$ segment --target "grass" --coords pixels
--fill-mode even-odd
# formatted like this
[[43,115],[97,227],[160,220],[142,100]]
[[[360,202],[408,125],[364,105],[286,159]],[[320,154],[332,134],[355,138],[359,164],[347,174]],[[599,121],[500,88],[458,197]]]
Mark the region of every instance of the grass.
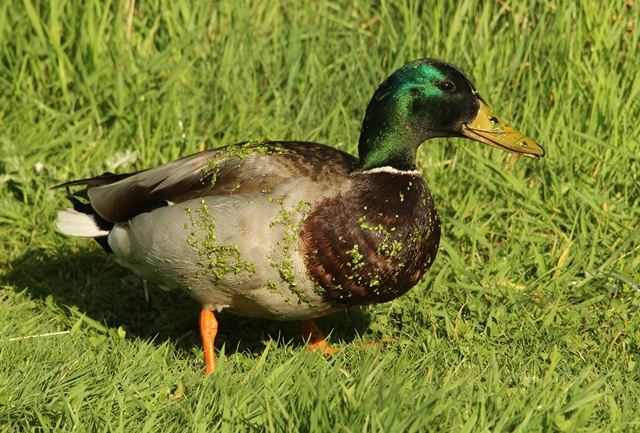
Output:
[[[636,2],[489,2],[437,0],[427,8],[422,2],[319,1],[306,3],[277,1],[159,2],[62,1],[25,2],[20,6],[2,3],[0,25],[0,280],[0,430],[5,431],[479,431],[640,431],[640,77],[640,14]],[[521,160],[512,165],[507,154],[462,139],[438,140],[422,147],[418,161],[436,199],[443,222],[442,250],[426,278],[406,295],[390,303],[336,314],[317,321],[341,352],[328,358],[307,352],[294,324],[221,316],[219,372],[205,379],[197,329],[198,305],[182,293],[165,293],[151,286],[146,300],[143,282],[111,261],[94,243],[64,236],[55,229],[56,210],[66,206],[63,193],[48,188],[69,179],[148,168],[200,150],[246,140],[297,139],[324,142],[354,152],[365,107],[378,84],[397,67],[419,56],[444,58],[465,70],[498,115],[545,146],[548,155],[541,161]],[[379,349],[362,348],[364,342],[396,337],[397,342]]]

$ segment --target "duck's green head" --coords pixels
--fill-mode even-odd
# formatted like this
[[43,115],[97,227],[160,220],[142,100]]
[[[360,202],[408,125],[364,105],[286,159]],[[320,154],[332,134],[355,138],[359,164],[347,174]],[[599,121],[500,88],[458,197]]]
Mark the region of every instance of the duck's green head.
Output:
[[401,67],[382,83],[375,93],[367,108],[362,128],[359,145],[359,154],[363,170],[387,166],[402,170],[415,169],[416,152],[421,143],[433,137],[464,137],[512,152],[537,159],[544,155],[544,150],[531,139],[509,127],[492,112],[466,75],[455,66],[435,59],[420,59]]

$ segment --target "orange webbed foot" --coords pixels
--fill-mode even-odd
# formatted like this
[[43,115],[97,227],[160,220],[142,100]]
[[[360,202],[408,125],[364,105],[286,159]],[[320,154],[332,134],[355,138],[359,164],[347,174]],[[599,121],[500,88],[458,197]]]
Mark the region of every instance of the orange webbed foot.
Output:
[[318,350],[322,351],[323,354],[327,355],[331,355],[339,352],[339,349],[335,349],[329,346],[324,336],[314,323],[312,320],[306,320],[302,322],[302,330],[303,338],[308,341],[308,351]]

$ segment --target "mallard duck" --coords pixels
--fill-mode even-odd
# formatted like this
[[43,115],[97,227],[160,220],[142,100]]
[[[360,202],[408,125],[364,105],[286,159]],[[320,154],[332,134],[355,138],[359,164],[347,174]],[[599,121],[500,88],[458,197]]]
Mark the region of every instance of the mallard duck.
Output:
[[[545,151],[533,140],[510,128],[492,112],[469,79],[459,68],[437,59],[420,59],[400,67],[379,86],[366,110],[358,146],[359,158],[330,146],[307,142],[248,142],[200,152],[146,171],[126,174],[109,174],[62,184],[74,208],[59,212],[58,227],[64,234],[94,238],[115,260],[141,277],[167,289],[182,289],[202,304],[201,329],[207,374],[215,369],[214,341],[218,325],[214,312],[225,310],[244,316],[282,320],[302,320],[311,345],[330,351],[311,319],[347,308],[390,301],[400,296],[417,284],[436,258],[441,231],[440,220],[431,193],[416,165],[417,150],[424,141],[437,137],[464,137],[538,160]],[[72,186],[85,186],[73,194],[68,189]]]

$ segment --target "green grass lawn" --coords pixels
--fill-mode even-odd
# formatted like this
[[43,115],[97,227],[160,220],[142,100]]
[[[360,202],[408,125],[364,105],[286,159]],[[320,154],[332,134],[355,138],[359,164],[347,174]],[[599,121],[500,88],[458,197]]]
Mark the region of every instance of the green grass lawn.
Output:
[[[475,432],[640,431],[640,8],[637,2],[452,1],[286,1],[136,2],[61,0],[0,4],[0,431],[154,432],[211,431]],[[394,302],[335,314],[316,321],[341,353],[328,357],[306,351],[296,323],[254,320],[221,314],[218,372],[205,378],[198,329],[199,305],[183,293],[165,293],[117,265],[94,242],[63,236],[55,228],[56,210],[67,206],[63,191],[48,188],[71,179],[148,168],[206,148],[263,139],[319,141],[354,153],[365,108],[377,85],[400,65],[419,57],[437,57],[456,64],[468,74],[496,113],[517,129],[535,138],[548,151],[545,159],[512,161],[508,154],[464,139],[434,140],[419,150],[418,163],[433,193],[443,221],[442,247],[432,269],[418,286]],[[398,341],[374,350],[364,344],[391,337]]]

